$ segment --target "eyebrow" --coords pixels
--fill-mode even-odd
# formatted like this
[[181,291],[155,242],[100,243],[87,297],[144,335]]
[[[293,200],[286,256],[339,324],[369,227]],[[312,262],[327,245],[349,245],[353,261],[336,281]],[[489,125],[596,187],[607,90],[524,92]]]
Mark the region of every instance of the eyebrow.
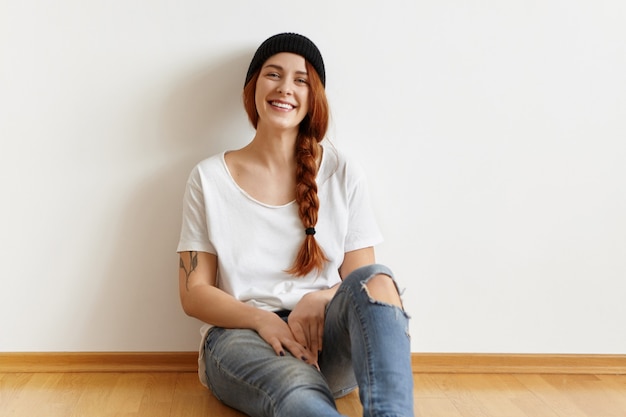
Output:
[[[264,68],[274,68],[281,71],[284,71],[284,69],[282,66],[275,64],[268,64],[263,67]],[[296,74],[308,75],[308,72],[306,71],[296,71]]]

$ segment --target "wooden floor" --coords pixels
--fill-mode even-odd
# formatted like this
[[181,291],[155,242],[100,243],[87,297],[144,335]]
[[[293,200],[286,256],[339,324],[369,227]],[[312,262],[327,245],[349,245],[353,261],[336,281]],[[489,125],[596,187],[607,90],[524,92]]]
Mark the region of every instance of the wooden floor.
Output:
[[[0,416],[5,417],[167,417],[171,416],[192,417],[240,417],[244,415],[220,404],[198,381],[196,373],[0,373]],[[508,374],[414,374],[415,416],[435,417],[626,417],[626,375],[562,375]],[[347,416],[361,416],[358,394],[354,393],[338,401],[338,409]]]

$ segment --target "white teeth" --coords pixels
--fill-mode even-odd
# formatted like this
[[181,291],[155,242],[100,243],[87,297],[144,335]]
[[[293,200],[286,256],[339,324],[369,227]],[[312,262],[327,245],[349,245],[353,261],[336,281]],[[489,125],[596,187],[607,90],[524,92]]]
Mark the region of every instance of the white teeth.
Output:
[[271,104],[274,106],[279,107],[285,109],[293,109],[293,106],[289,104],[285,103],[277,102],[272,102]]

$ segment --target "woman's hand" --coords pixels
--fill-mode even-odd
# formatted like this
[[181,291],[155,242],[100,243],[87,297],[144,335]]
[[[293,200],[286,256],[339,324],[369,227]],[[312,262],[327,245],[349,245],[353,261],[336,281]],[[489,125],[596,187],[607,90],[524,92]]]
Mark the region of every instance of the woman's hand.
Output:
[[290,352],[293,356],[302,360],[307,363],[319,368],[317,364],[317,353],[313,354],[307,347],[297,340],[291,330],[288,324],[275,313],[264,311],[255,329],[260,336],[273,348],[277,355],[285,356],[285,349]]
[[318,353],[322,350],[326,306],[336,290],[336,287],[329,290],[316,291],[305,295],[298,303],[290,314],[288,320],[289,327],[294,336],[296,341],[308,349],[314,356],[317,362]]

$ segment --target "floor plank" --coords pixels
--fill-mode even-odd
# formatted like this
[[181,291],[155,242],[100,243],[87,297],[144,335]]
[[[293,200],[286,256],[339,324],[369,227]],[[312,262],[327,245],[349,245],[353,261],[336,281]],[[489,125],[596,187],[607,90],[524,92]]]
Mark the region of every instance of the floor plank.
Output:
[[[196,373],[14,373],[0,374],[0,417],[192,417],[196,416],[233,417],[245,417],[243,414],[222,404],[207,390],[199,384]],[[624,417],[626,408],[626,375],[550,375],[528,374],[414,374],[415,417]],[[363,411],[356,391],[337,401],[338,411],[349,417],[361,416]]]
[[567,386],[567,398],[588,416],[595,415],[606,417],[624,417],[626,414],[626,405],[624,392],[622,390],[622,395],[616,395],[617,393],[609,388],[607,383],[597,376],[591,375],[587,375],[574,378],[569,378],[550,376],[545,377],[552,384],[560,386]]
[[170,373],[172,374],[150,374],[147,382],[145,388],[137,415],[140,416],[165,417],[169,417],[178,379],[179,379],[181,374]]

